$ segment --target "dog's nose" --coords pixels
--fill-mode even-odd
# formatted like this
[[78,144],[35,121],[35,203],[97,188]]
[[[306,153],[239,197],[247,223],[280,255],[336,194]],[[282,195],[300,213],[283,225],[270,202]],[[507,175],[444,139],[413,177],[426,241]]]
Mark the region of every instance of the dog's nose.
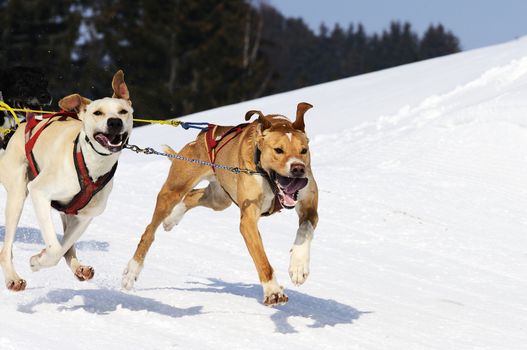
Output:
[[113,132],[117,133],[121,131],[123,127],[123,123],[121,119],[117,118],[109,118],[107,121],[108,132]]
[[300,163],[293,163],[291,166],[290,171],[292,176],[295,177],[303,177],[305,174],[305,165]]

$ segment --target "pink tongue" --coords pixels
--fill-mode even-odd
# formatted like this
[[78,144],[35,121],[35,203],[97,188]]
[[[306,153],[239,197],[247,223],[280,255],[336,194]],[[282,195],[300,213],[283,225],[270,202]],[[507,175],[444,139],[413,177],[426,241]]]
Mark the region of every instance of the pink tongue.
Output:
[[294,199],[286,194],[284,194],[283,199],[283,204],[286,206],[290,206],[288,207],[295,206],[296,202]]
[[97,134],[95,137],[98,141],[103,143],[104,145],[108,145],[110,143],[108,139],[105,135],[101,134]]
[[298,191],[306,186],[308,182],[308,179],[306,178],[295,178],[285,189],[284,187],[284,192],[288,194],[292,194]]

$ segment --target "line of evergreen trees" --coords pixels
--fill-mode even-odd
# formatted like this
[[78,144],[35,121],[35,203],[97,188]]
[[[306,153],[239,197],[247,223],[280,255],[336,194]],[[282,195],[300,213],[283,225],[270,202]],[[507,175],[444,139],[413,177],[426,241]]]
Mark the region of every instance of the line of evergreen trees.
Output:
[[393,22],[383,33],[368,35],[362,25],[351,25],[346,29],[336,26],[330,30],[322,24],[319,33],[315,33],[300,19],[286,18],[274,8],[264,3],[255,4],[248,0],[71,0],[59,1],[31,0],[0,0],[0,68],[19,65],[41,66],[46,69],[55,101],[68,93],[78,92],[92,98],[108,95],[110,75],[118,68],[124,69],[131,89],[136,115],[161,119],[181,115],[240,101],[456,52],[460,50],[458,39],[440,25],[431,25],[422,37],[418,36],[408,23]]

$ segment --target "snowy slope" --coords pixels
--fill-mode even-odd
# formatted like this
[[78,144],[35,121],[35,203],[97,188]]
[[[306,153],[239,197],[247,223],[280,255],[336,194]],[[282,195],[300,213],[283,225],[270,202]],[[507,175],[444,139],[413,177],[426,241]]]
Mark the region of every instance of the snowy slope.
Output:
[[[22,218],[14,254],[19,273],[28,280],[28,291],[18,294],[0,290],[0,349],[54,349],[57,345],[71,349],[526,349],[527,336],[527,37],[513,42],[307,88],[196,114],[188,119],[230,124],[240,123],[248,108],[293,115],[297,101],[306,101],[316,106],[306,114],[307,131],[310,136],[314,172],[320,187],[320,223],[313,242],[311,274],[305,285],[297,288],[289,281],[287,270],[297,219],[292,211],[261,220],[260,226],[268,255],[291,300],[287,305],[274,308],[263,307],[257,276],[238,229],[238,211],[234,206],[221,213],[196,208],[169,234],[160,229],[134,292],[120,291],[121,274],[149,220],[157,192],[166,177],[169,161],[128,152],[122,156],[108,210],[94,221],[78,245],[80,259],[96,268],[95,280],[87,283],[77,282],[62,262],[56,267],[32,274],[28,264],[29,257],[41,249],[42,241],[29,200]],[[178,148],[196,134],[164,125],[135,129],[131,143],[159,148],[164,142]],[[4,210],[5,192],[0,190],[0,211]]]

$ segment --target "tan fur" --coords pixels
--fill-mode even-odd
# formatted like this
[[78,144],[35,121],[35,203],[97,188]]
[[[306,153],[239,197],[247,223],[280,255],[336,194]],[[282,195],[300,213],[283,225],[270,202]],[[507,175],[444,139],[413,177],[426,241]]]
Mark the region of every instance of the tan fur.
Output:
[[[240,230],[256,267],[260,281],[264,288],[264,303],[269,305],[287,302],[287,297],[274,276],[273,269],[268,260],[257,224],[260,216],[270,210],[274,195],[266,179],[261,176],[244,174],[237,175],[220,168],[215,172],[209,167],[173,159],[168,177],[158,194],[156,206],[150,223],[143,234],[133,257],[124,273],[122,286],[130,290],[142,267],[147,253],[154,239],[156,230],[161,223],[165,220],[165,229],[169,229],[180,220],[184,212],[198,206],[203,206],[216,210],[224,210],[234,201],[240,207]],[[306,103],[299,103],[297,110],[297,118],[293,123],[282,116],[274,118],[273,115],[264,116],[260,111],[249,111],[246,115],[246,120],[256,113],[259,117],[247,127],[232,141],[226,144],[217,155],[216,163],[255,170],[254,157],[256,146],[261,150],[261,167],[267,171],[272,170],[283,176],[289,176],[291,164],[298,163],[305,165],[308,184],[300,193],[296,207],[299,217],[299,231],[292,250],[290,272],[293,282],[297,284],[303,283],[308,273],[309,249],[312,233],[318,222],[317,208],[318,202],[318,193],[317,186],[310,168],[310,158],[308,150],[308,139],[304,132],[303,114],[312,106]],[[195,141],[186,145],[178,154],[187,157],[209,161],[206,144],[205,133],[200,133]],[[193,189],[200,181],[206,179],[211,183],[204,189]],[[221,135],[231,128],[222,126],[217,128],[216,135]],[[301,248],[297,249],[300,253],[294,251],[298,241]],[[170,153],[176,153],[168,147],[164,149]],[[276,148],[282,149],[282,154],[277,154]]]

